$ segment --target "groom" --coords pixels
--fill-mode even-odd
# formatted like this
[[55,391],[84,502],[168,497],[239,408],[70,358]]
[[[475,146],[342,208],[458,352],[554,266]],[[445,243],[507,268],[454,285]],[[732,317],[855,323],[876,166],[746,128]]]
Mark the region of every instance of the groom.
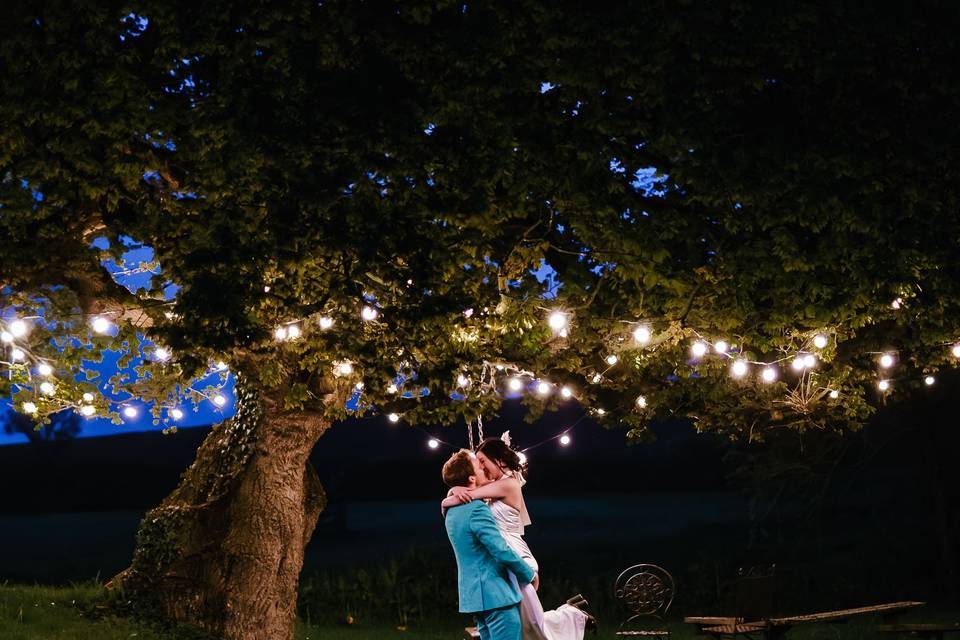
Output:
[[[517,579],[524,584],[534,581],[534,572],[505,542],[498,529],[488,506],[481,499],[449,508],[444,523],[455,554],[458,568],[459,608],[460,613],[473,613],[482,640],[521,640],[521,623],[518,603],[521,599]],[[472,489],[488,482],[475,456],[469,450],[459,450],[445,463],[442,472],[444,482],[449,486],[463,486]]]

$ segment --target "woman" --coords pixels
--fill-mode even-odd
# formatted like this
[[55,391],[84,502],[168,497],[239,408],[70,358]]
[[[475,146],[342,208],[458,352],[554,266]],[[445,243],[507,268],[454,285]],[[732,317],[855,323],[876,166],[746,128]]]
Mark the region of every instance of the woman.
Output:
[[[523,538],[524,527],[531,524],[523,499],[521,488],[525,482],[523,474],[525,468],[518,456],[503,439],[487,438],[477,448],[476,455],[490,483],[472,490],[462,487],[453,487],[441,506],[446,508],[475,499],[487,500],[499,529],[509,546],[539,574],[538,564]],[[586,601],[579,594],[556,610],[544,611],[534,587],[529,584],[521,588],[521,612],[524,640],[582,640],[587,626],[596,631],[596,621],[587,613],[573,605],[585,605]]]

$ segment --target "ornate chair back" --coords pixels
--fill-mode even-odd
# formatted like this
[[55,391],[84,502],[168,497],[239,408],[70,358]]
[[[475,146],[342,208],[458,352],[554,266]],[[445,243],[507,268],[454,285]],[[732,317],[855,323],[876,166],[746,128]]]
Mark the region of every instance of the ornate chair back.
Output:
[[644,622],[652,620],[662,625],[666,615],[673,601],[675,593],[675,583],[671,574],[661,567],[651,564],[638,564],[628,568],[619,575],[614,584],[614,596],[626,608],[629,617],[621,624],[617,636],[669,636],[669,631],[663,629],[643,630],[634,630]]

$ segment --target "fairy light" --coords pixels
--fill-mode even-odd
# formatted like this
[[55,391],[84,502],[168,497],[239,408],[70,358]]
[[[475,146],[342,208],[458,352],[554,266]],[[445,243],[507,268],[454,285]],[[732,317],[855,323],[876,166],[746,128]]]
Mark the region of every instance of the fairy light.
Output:
[[0,341],[8,344],[13,342],[15,338],[14,338],[13,334],[8,331],[2,331],[0,334]]
[[96,410],[94,406],[89,405],[85,405],[80,408],[80,413],[84,416],[89,417],[95,414]]
[[165,361],[169,359],[171,355],[170,351],[162,347],[158,347],[154,353],[155,358],[159,361]]
[[518,459],[521,465],[523,465],[527,464],[527,460],[528,460],[527,456],[522,452],[517,452]]
[[537,386],[537,390],[538,394],[544,396],[549,394],[551,390],[551,385],[544,381],[540,381]]
[[831,390],[829,394],[829,395],[831,399],[835,399],[839,398],[839,394],[840,395],[838,390]]
[[39,374],[45,376],[50,376],[53,372],[53,368],[49,364],[45,363],[40,363],[37,368]]
[[387,393],[391,394],[395,394],[398,392],[398,388],[395,383],[391,383],[386,389]]
[[706,343],[700,341],[696,341],[691,347],[691,353],[695,358],[699,358],[705,355],[707,351],[707,347]]
[[952,355],[955,357],[960,358],[960,343],[956,344],[952,347]]
[[400,419],[400,418],[399,414],[395,413],[390,413],[387,415],[387,419],[392,423],[398,423]]
[[770,383],[774,382],[777,378],[777,370],[773,367],[766,367],[762,370],[761,377],[764,383]]
[[219,407],[223,407],[227,402],[227,398],[221,394],[217,394],[213,399],[213,403]]
[[292,325],[287,328],[287,338],[290,340],[294,340],[300,337],[301,333],[300,327],[297,325]]
[[639,325],[633,332],[633,337],[635,341],[639,344],[643,345],[648,343],[651,337],[651,332],[648,326],[644,325]]
[[82,395],[82,397],[83,401],[89,403],[93,401],[95,396],[91,393],[87,392]]
[[287,329],[282,326],[275,329],[274,334],[275,339],[282,341],[287,338]]
[[98,333],[103,334],[107,333],[110,329],[111,325],[110,321],[103,317],[99,316],[94,318],[91,324],[94,331]]
[[565,386],[565,387],[561,388],[560,392],[562,397],[568,399],[572,397],[573,396],[573,392],[570,388]]
[[458,386],[462,388],[466,387],[470,385],[470,379],[466,376],[460,373],[457,378],[457,382]]
[[602,416],[606,414],[606,411],[602,408],[597,408],[596,411],[597,415]]
[[38,408],[36,404],[32,402],[25,402],[22,406],[24,412],[31,414],[35,414],[38,412]]
[[10,333],[12,333],[14,337],[21,337],[27,333],[28,328],[26,323],[22,319],[18,319],[9,324],[9,329]]
[[729,347],[728,343],[723,340],[719,340],[714,343],[713,347],[716,353],[720,354],[724,354],[728,351]]
[[813,368],[816,366],[817,362],[816,356],[812,354],[806,354],[803,358],[804,368]]
[[924,382],[926,386],[932,386],[935,382],[935,377],[931,375],[929,375],[924,378]]
[[361,311],[361,318],[365,321],[370,322],[376,320],[379,314],[379,313],[373,306],[365,305]]
[[135,418],[138,414],[137,408],[130,406],[123,409],[124,416],[131,418]]
[[174,408],[170,410],[170,416],[175,420],[181,420],[184,416],[184,412],[179,408]]
[[595,373],[592,378],[592,382],[595,384],[600,382],[602,379],[602,375],[599,373]]
[[429,448],[434,450],[438,448],[439,446],[439,441],[433,438],[432,438],[428,440],[427,445]]
[[571,439],[569,435],[565,434],[559,438],[559,442],[561,446],[567,446],[571,443]]
[[567,319],[566,314],[560,311],[554,311],[549,315],[548,324],[553,331],[558,332],[564,329],[567,325]]
[[354,370],[352,364],[348,361],[342,362],[335,365],[334,370],[335,375],[343,377],[344,376],[348,376],[352,374]]
[[828,339],[825,335],[819,334],[814,337],[813,342],[814,346],[819,349],[822,349],[826,347],[828,343]]
[[565,327],[558,332],[558,336],[562,338],[567,338],[568,336],[568,329]]
[[53,384],[46,381],[40,384],[39,388],[42,393],[46,395],[53,395],[55,392],[55,388]]
[[642,395],[641,395],[637,397],[636,401],[635,401],[637,406],[642,409],[647,407],[647,399]]
[[890,305],[892,309],[896,310],[900,309],[903,303],[903,299],[902,297],[898,297],[892,301]]
[[25,352],[18,348],[14,348],[11,352],[11,359],[14,361],[20,361],[25,360],[26,356]]
[[605,360],[607,364],[611,366],[615,365],[618,361],[618,357],[615,354],[611,354],[607,356]]
[[889,390],[890,386],[890,382],[887,380],[882,380],[878,382],[878,387],[880,391],[885,391]]
[[508,382],[508,388],[512,391],[516,392],[521,390],[523,387],[523,382],[519,378],[513,377]]
[[748,369],[747,362],[741,359],[737,359],[733,364],[731,368],[731,372],[733,376],[738,378],[742,377],[747,373]]
[[882,355],[879,361],[879,363],[882,368],[889,368],[893,366],[895,362],[894,356],[888,353]]
[[320,317],[318,323],[321,330],[327,330],[331,328],[334,324],[333,318],[326,316],[322,316],[324,317]]
[[796,371],[802,371],[806,366],[804,357],[801,355],[797,355],[794,359],[791,364],[792,368]]

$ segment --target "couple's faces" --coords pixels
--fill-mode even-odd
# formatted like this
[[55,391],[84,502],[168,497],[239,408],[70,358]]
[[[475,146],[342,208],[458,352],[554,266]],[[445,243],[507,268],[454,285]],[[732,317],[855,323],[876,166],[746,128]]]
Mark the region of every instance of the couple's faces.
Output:
[[500,479],[503,475],[503,470],[493,461],[483,453],[480,452],[476,454],[475,463],[478,465],[486,479],[486,481],[491,482]]

